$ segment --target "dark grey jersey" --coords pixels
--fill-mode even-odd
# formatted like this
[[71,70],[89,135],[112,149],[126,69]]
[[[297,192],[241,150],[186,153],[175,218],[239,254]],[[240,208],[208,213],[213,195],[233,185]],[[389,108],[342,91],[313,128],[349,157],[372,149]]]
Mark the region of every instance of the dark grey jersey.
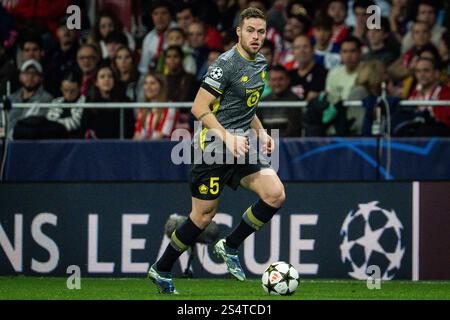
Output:
[[[264,80],[266,76],[266,61],[263,55],[258,53],[254,60],[246,59],[239,51],[235,45],[233,48],[222,54],[218,58],[209,68],[204,78],[201,86],[216,97],[212,110],[220,124],[226,129],[233,131],[238,130],[246,133],[250,128],[250,124],[256,112],[257,106],[264,88]],[[194,138],[201,143],[204,150],[204,141],[210,141],[207,132],[207,127],[197,131]]]

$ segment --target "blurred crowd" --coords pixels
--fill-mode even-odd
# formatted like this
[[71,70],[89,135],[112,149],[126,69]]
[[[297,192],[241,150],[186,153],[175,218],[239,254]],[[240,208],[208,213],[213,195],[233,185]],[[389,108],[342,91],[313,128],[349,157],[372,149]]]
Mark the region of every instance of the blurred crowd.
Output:
[[[260,8],[267,16],[267,35],[261,51],[268,63],[268,75],[262,101],[306,101],[306,108],[259,108],[257,113],[267,129],[280,129],[280,137],[321,136],[373,136],[387,132],[394,136],[450,136],[450,107],[420,105],[411,107],[400,104],[400,100],[450,100],[450,44],[448,0],[247,0],[99,1],[0,0],[0,96],[8,95],[12,103],[55,102],[53,108],[12,109],[9,114],[8,136],[15,139],[72,138],[95,139],[123,137],[137,140],[170,138],[172,132],[179,127],[193,131],[194,120],[188,109],[168,108],[103,109],[60,108],[65,103],[178,102],[193,101],[202,80],[212,62],[237,42],[236,28],[239,12],[250,6]],[[69,29],[72,17],[65,10],[71,5],[79,6],[81,14],[81,29]],[[344,101],[360,101],[360,106],[345,106]]]

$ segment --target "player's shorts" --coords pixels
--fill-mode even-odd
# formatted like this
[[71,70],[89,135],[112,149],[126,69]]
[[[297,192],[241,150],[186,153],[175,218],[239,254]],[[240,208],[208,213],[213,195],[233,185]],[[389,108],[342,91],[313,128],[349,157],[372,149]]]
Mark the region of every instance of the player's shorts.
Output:
[[212,200],[217,199],[225,186],[227,185],[234,190],[236,190],[240,184],[242,178],[266,168],[270,168],[270,164],[262,162],[258,159],[256,163],[248,163],[248,155],[244,164],[209,164],[205,163],[195,164],[191,164],[190,174],[191,184],[190,182],[191,191],[191,195],[196,198],[203,200]]

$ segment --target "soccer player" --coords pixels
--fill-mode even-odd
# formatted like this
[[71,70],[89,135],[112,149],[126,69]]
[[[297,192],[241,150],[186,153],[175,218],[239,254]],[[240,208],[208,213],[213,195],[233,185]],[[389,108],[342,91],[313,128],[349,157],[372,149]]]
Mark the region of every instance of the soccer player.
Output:
[[264,80],[266,76],[266,60],[259,51],[265,39],[266,31],[266,22],[264,14],[258,9],[250,7],[241,12],[237,29],[238,43],[228,51],[220,55],[216,61],[210,66],[195,99],[191,112],[203,124],[194,137],[193,149],[212,154],[224,149],[223,154],[231,152],[235,160],[244,157],[246,163],[220,163],[206,164],[203,156],[201,164],[193,163],[191,169],[191,183],[192,209],[187,220],[173,232],[170,243],[159,260],[150,267],[148,276],[156,285],[160,293],[176,294],[171,274],[172,265],[188,247],[194,244],[197,238],[211,222],[216,212],[223,187],[227,185],[236,190],[239,185],[256,193],[260,199],[246,210],[240,222],[225,239],[219,240],[214,247],[214,252],[226,263],[228,272],[238,280],[245,281],[245,275],[238,258],[238,248],[247,237],[267,223],[280,208],[285,199],[284,187],[274,169],[259,159],[250,164],[250,153],[258,152],[248,143],[251,132],[255,133],[265,154],[271,154],[274,149],[274,141],[264,129],[256,114],[256,108],[264,88]]

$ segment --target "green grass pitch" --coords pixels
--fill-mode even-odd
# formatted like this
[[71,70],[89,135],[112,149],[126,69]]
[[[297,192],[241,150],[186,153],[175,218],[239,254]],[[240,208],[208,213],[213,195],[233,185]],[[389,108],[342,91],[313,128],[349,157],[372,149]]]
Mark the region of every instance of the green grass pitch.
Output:
[[387,281],[381,283],[381,289],[368,290],[365,281],[339,280],[302,280],[298,290],[294,295],[286,297],[270,296],[264,292],[259,279],[253,279],[241,282],[230,279],[175,279],[175,286],[181,295],[163,295],[156,293],[155,285],[146,279],[129,278],[123,279],[101,278],[81,278],[81,290],[69,290],[66,285],[66,278],[14,276],[16,277],[0,277],[0,300],[13,299],[59,299],[94,300],[101,299],[130,300],[138,300],[147,299],[151,300],[164,299],[197,300],[226,300],[230,299],[245,300],[277,300],[281,299],[292,300],[346,300],[399,299],[403,300],[416,299],[435,299],[450,300],[450,281],[420,281],[416,282],[408,281]]

